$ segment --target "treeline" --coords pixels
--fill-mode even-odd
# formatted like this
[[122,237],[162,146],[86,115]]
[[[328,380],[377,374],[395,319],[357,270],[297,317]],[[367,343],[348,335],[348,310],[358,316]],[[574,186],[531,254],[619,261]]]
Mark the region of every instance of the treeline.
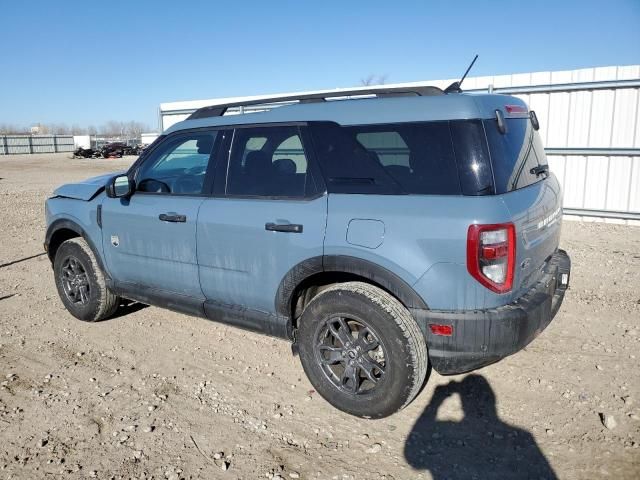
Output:
[[[62,123],[38,124],[33,126],[38,127],[37,134],[76,135],[126,136],[129,137],[138,137],[141,133],[150,131],[149,126],[141,122],[133,121],[124,122],[116,121],[110,121],[98,127],[91,125],[84,127],[77,125],[69,125]],[[6,124],[0,123],[0,135],[23,134],[31,134],[31,127],[23,127],[11,124]]]

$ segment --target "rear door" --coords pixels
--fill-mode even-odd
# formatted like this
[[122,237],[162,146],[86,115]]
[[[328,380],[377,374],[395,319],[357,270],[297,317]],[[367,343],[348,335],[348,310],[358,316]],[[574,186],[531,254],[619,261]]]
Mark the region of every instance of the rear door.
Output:
[[197,236],[197,245],[201,286],[207,301],[213,304],[237,305],[262,312],[275,313],[275,298],[280,283],[289,270],[305,259],[322,256],[328,199],[324,194],[300,126],[292,125],[237,128],[233,133],[227,132],[230,154],[225,169],[217,169],[213,197],[206,199],[200,208]]
[[506,131],[501,133],[495,120],[485,120],[484,125],[490,153],[496,193],[501,195],[511,215],[516,228],[517,237],[514,288],[514,296],[519,295],[539,279],[545,262],[558,247],[561,227],[562,211],[562,193],[559,183],[553,174],[541,168],[547,166],[547,161],[541,141],[528,116],[522,115],[518,118],[510,118],[508,109],[504,111],[506,127]]

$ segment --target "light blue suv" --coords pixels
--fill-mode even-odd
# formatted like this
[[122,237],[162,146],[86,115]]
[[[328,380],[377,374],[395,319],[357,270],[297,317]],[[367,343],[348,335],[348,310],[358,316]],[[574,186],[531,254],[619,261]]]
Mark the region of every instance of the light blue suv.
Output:
[[225,116],[230,108],[259,102],[208,106],[167,130],[127,171],[60,187],[46,203],[46,244],[60,298],[70,313],[83,321],[97,321],[113,315],[123,299],[150,304],[291,340],[313,387],[333,406],[357,416],[376,418],[387,416],[409,404],[425,384],[430,366],[443,375],[466,372],[494,362],[523,348],[549,324],[561,305],[569,281],[570,259],[558,246],[561,228],[561,188],[549,169],[537,131],[539,121],[521,100],[510,96],[446,93],[432,86],[412,89],[387,88],[334,94],[368,97],[337,99],[326,93],[277,99],[296,103],[258,113]]

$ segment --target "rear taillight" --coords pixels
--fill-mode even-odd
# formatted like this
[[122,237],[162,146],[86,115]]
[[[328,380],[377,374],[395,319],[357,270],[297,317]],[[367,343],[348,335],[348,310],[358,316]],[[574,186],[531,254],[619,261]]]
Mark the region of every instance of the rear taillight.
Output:
[[479,225],[476,224],[469,226],[467,241],[467,268],[470,274],[484,286],[497,293],[504,293],[510,291],[513,285],[513,281],[515,257],[515,226],[511,223],[503,224]]

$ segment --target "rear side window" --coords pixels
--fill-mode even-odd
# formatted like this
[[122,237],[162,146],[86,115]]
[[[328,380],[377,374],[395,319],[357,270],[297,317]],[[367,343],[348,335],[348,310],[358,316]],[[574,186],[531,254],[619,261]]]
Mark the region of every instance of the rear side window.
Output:
[[319,123],[312,126],[313,139],[319,162],[328,184],[328,191],[338,193],[424,194],[457,195],[462,194],[458,177],[453,146],[448,122],[429,122],[376,125],[350,126],[346,127],[331,123]]
[[531,169],[538,166],[547,164],[546,156],[538,134],[533,128],[528,118],[506,120],[507,130],[502,135],[497,128],[496,120],[485,120],[484,124],[491,157],[496,193],[500,194],[526,187],[544,179],[546,175],[538,175],[531,173]]
[[226,191],[227,195],[269,197],[304,197],[312,193],[312,179],[307,173],[307,160],[298,127],[292,126],[273,126],[275,127],[242,128],[235,130],[228,168]]
[[450,128],[453,141],[459,176],[463,194],[473,196],[495,194],[494,188],[493,175],[491,167],[484,128],[481,120],[461,120],[450,122]]

